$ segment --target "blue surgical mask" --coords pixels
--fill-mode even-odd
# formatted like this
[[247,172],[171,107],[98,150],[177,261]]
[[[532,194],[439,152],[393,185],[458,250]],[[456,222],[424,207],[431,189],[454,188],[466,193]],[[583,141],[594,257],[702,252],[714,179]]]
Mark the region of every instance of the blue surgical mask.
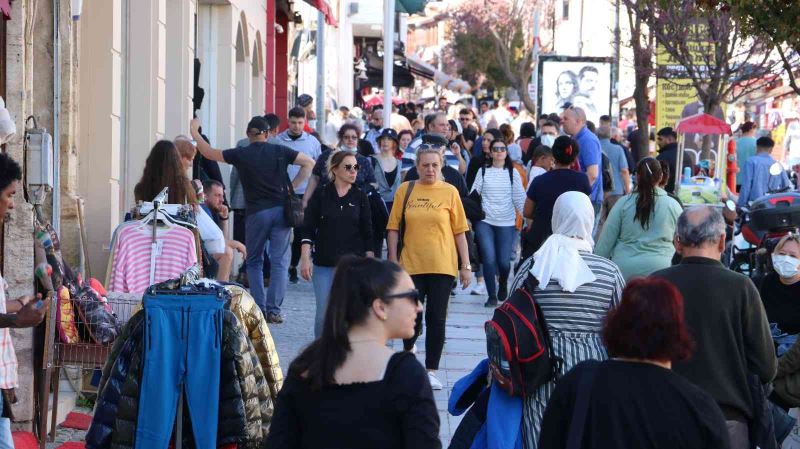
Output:
[[542,145],[547,146],[552,148],[553,145],[556,139],[555,136],[549,135],[542,135],[540,139]]
[[772,254],[772,261],[774,269],[781,278],[788,279],[794,278],[800,271],[800,259],[787,255]]

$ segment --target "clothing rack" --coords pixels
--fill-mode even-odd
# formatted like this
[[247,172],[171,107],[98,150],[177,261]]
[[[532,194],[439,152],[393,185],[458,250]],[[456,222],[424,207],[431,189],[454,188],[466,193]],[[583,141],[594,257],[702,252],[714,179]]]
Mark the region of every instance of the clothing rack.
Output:
[[154,209],[153,212],[154,220],[152,228],[151,254],[150,261],[150,285],[153,285],[155,281],[155,272],[156,254],[158,249],[157,234],[157,224],[156,220],[167,197],[169,187],[165,187],[153,200]]

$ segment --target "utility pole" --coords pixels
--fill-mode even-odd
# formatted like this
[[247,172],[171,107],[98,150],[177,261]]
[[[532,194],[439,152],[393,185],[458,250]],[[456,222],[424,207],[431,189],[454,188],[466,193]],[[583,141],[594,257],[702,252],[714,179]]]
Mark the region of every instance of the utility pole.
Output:
[[621,39],[620,18],[620,0],[616,0],[615,11],[614,45],[614,58],[612,76],[612,109],[611,113],[612,123],[615,127],[618,123],[619,117],[619,90],[620,68],[621,55],[620,50]]
[[325,76],[325,35],[326,17],[322,11],[318,11],[316,47],[317,68],[316,111],[316,131],[322,136],[325,125],[325,87],[326,83]]
[[531,84],[533,88],[531,95],[531,99],[536,109],[534,116],[534,122],[537,123],[536,118],[541,113],[538,109],[538,70],[539,64],[540,42],[539,32],[540,30],[540,8],[538,3],[534,10],[533,27],[533,43],[532,52],[533,68],[531,76]]
[[384,128],[391,127],[392,96],[394,55],[395,0],[384,0],[384,34],[383,41],[384,45],[383,68],[384,111],[383,109],[384,124]]

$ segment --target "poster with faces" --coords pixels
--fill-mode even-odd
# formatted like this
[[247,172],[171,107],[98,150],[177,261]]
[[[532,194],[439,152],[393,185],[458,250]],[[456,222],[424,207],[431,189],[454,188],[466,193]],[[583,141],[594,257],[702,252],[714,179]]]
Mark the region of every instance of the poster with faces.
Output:
[[541,113],[561,113],[566,105],[570,104],[576,107],[581,107],[586,113],[588,120],[598,124],[600,115],[610,115],[611,87],[611,64],[606,62],[569,61],[546,60],[542,62],[540,81],[541,89]]

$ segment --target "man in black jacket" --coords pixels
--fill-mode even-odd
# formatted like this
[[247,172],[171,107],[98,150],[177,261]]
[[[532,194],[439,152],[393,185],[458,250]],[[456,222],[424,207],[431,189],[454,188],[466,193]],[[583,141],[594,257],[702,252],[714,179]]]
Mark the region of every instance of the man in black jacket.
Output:
[[[665,127],[658,131],[656,139],[659,149],[659,153],[656,159],[660,161],[662,160],[668,163],[670,167],[670,173],[669,180],[665,188],[668,193],[675,193],[676,169],[677,157],[678,153],[677,134],[671,127]],[[683,163],[682,167],[691,167],[693,163],[684,155]]]
[[679,217],[675,239],[676,250],[683,256],[680,264],[657,272],[652,275],[664,278],[676,286],[684,298],[684,319],[697,347],[690,361],[673,363],[673,370],[708,392],[717,402],[726,418],[732,449],[749,449],[748,423],[758,412],[752,408],[748,376],[757,376],[761,383],[769,383],[776,374],[777,362],[769,325],[757,288],[748,277],[730,270],[719,262],[725,246],[725,223],[720,210],[709,206],[699,206],[688,209]]

